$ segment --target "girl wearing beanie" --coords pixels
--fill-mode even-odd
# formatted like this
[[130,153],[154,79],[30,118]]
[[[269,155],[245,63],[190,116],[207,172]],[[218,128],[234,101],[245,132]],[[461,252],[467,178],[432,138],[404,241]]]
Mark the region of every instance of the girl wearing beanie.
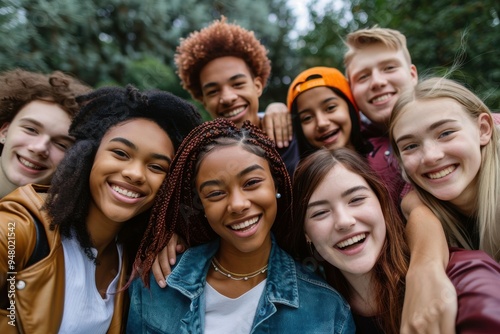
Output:
[[342,147],[348,147],[364,155],[371,151],[371,145],[363,140],[360,131],[360,119],[359,112],[352,95],[346,78],[336,68],[322,67],[314,67],[304,71],[297,76],[289,87],[287,99],[287,105],[292,114],[293,132],[296,133],[301,160],[321,147],[332,149]]

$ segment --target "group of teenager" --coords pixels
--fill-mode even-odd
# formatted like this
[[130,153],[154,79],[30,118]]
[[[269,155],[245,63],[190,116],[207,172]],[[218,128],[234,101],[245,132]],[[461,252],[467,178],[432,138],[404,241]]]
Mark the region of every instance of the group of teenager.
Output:
[[140,91],[132,86],[92,88],[59,71],[48,75],[16,70],[0,74],[0,198],[0,328],[2,333],[400,333],[494,333],[500,328],[497,312],[500,306],[500,239],[498,199],[500,188],[500,153],[497,116],[465,86],[445,78],[419,79],[401,32],[377,27],[355,31],[346,37],[345,77],[339,69],[315,66],[299,74],[290,85],[286,103],[271,104],[262,117],[259,113],[259,100],[272,69],[266,50],[252,32],[222,18],[181,40],[174,59],[182,85],[215,119],[204,123],[196,109],[183,99],[159,90]]

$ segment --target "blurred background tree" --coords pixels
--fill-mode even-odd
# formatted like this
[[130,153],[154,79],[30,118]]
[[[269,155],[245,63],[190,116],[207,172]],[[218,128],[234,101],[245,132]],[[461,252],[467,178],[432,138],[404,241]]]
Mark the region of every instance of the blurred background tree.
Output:
[[342,39],[347,33],[356,29],[376,25],[397,29],[407,35],[409,49],[421,75],[446,74],[465,83],[484,99],[493,110],[500,111],[500,34],[499,5],[497,0],[467,1],[441,0],[430,1],[426,0],[308,0],[309,26],[300,32],[296,30],[297,17],[289,0],[218,0],[214,1],[184,0],[157,1],[153,0],[0,0],[0,71],[20,67],[30,70],[46,72],[60,70],[71,73],[92,86],[133,84],[142,89],[158,88],[170,91],[185,98],[190,96],[180,87],[173,62],[173,57],[179,39],[225,15],[228,19],[254,31],[256,35],[269,50],[269,56],[272,62],[272,75],[262,98],[261,110],[271,101],[285,101],[288,85],[294,76],[307,67],[322,65],[343,68],[342,59],[345,49]]
[[413,63],[417,66],[420,79],[434,75],[446,75],[463,83],[483,99],[493,111],[500,112],[500,3],[496,0],[432,0],[353,0],[349,1],[339,0],[326,2],[315,0],[309,6],[311,28],[300,40],[300,52],[301,64],[296,73],[306,67],[321,64],[343,68],[343,54],[345,50],[342,38],[348,33],[357,29],[376,25],[399,30],[406,36]]

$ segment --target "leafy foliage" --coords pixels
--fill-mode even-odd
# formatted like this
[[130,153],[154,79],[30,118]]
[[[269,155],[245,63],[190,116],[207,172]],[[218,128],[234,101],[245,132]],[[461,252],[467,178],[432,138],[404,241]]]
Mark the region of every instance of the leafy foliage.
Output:
[[289,33],[295,28],[296,18],[285,0],[218,0],[214,1],[184,0],[157,1],[153,0],[3,0],[0,6],[0,72],[16,67],[45,72],[60,70],[71,73],[89,84],[97,87],[106,84],[124,85],[130,82],[142,88],[162,88],[189,99],[188,94],[180,87],[173,63],[173,56],[180,39],[224,15],[230,20],[254,31],[267,47],[272,64],[271,78],[262,98],[262,110],[269,102],[285,100],[289,82],[301,71],[308,67],[322,65],[343,68],[342,62],[344,50],[343,36],[356,29],[376,25],[398,29],[407,36],[409,49],[422,77],[431,74],[448,75],[465,83],[484,99],[491,108],[498,110],[500,105],[500,11],[496,0],[461,0],[332,0],[324,5],[325,1],[309,0],[311,30],[301,35]]
[[482,98],[493,111],[500,111],[500,25],[498,1],[492,0],[479,1],[441,0],[406,0],[359,0],[347,1],[334,1],[324,9],[320,10],[315,9],[314,2],[310,7],[312,20],[314,27],[302,40],[301,56],[303,60],[300,70],[310,66],[324,65],[342,68],[343,53],[342,36],[357,29],[377,25],[398,30],[406,35],[409,49],[414,63],[419,71],[420,78],[436,75],[445,75],[463,83]]

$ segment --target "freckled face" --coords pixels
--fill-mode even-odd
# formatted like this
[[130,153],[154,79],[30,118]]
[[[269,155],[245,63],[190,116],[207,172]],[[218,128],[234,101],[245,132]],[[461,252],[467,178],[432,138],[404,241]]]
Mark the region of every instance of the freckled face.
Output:
[[304,226],[307,238],[311,240],[319,254],[328,262],[339,269],[346,277],[362,275],[369,273],[377,261],[385,240],[386,231],[385,222],[378,198],[363,178],[338,164],[327,174],[325,178],[313,193],[309,201]]
[[101,219],[117,222],[124,222],[145,211],[151,207],[160,186],[166,176],[172,159],[174,155],[174,146],[167,133],[154,122],[147,119],[137,118],[119,124],[109,129],[103,138],[96,154],[90,176],[90,187],[92,198],[90,214]]
[[229,250],[236,253],[243,253],[260,252],[264,249],[269,250],[271,246],[270,231],[276,217],[277,209],[276,189],[267,160],[249,152],[240,146],[229,146],[215,149],[204,157],[200,164],[198,173],[196,177],[196,186],[208,221],[211,227],[221,238],[221,250]]

